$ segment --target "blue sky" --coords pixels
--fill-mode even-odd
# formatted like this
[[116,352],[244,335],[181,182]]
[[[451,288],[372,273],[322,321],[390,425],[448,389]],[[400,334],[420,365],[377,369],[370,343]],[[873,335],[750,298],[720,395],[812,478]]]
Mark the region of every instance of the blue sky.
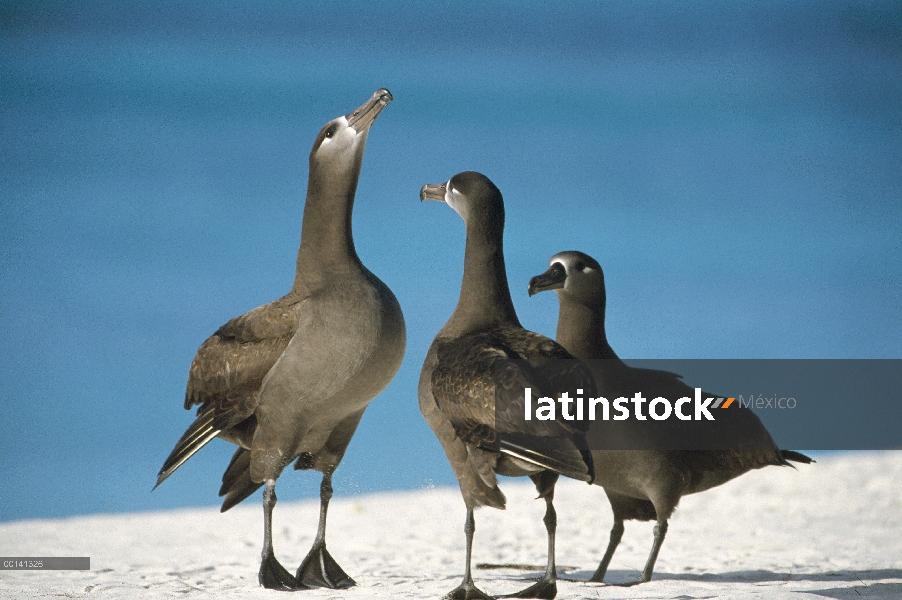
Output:
[[[116,3],[18,3],[0,8],[0,362],[0,404],[4,412],[0,450],[0,520],[212,504],[233,446],[216,439],[152,494],[156,472],[193,415],[181,409],[188,366],[199,344],[228,319],[284,294],[292,283],[311,143],[324,122],[357,106],[379,87],[389,87],[395,98],[371,130],[353,218],[357,250],[365,264],[396,292],[408,321],[408,349],[401,372],[369,408],[334,481],[338,494],[455,483],[451,471],[416,406],[416,380],[426,348],[457,302],[463,255],[463,222],[447,206],[418,202],[418,188],[471,168],[486,173],[503,191],[507,204],[506,255],[514,302],[525,326],[552,336],[558,307],[551,293],[528,299],[525,285],[558,250],[580,249],[596,257],[607,271],[609,340],[621,356],[641,358],[902,358],[902,10],[891,2],[759,2],[736,3],[479,3],[401,2],[390,10],[361,2],[325,8],[318,3],[190,3],[126,6]],[[316,476],[291,472],[280,479],[280,499],[316,495]]]

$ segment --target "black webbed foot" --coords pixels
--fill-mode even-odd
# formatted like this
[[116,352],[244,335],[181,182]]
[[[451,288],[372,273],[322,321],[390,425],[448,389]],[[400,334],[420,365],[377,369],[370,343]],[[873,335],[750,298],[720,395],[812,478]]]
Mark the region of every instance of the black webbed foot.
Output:
[[490,596],[478,588],[471,582],[467,583],[465,582],[444,596],[442,600],[494,600],[494,597]]
[[516,593],[499,596],[499,598],[533,598],[545,600],[551,600],[555,598],[557,593],[556,580],[545,577],[532,585]]
[[313,547],[299,567],[297,573],[297,580],[303,585],[309,587],[322,587],[334,589],[345,589],[356,585],[355,581],[347,575],[326,550],[325,543]]
[[258,577],[259,582],[264,588],[285,591],[294,591],[308,588],[286,570],[278,561],[273,554],[269,554],[262,559]]

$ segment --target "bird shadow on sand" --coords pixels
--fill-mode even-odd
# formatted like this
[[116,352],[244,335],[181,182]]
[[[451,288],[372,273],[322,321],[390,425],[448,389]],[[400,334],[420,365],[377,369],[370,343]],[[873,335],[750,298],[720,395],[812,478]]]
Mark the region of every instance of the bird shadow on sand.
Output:
[[902,583],[875,583],[868,585],[819,590],[808,590],[807,593],[840,600],[864,599],[871,600],[896,600],[902,597]]
[[[856,583],[860,585],[834,587],[814,590],[806,589],[806,593],[839,600],[853,599],[886,600],[902,598],[902,582],[886,582],[885,580],[902,580],[902,569],[878,569],[876,570],[852,571],[839,570],[816,573],[775,572],[764,570],[755,570],[718,573],[691,574],[655,573],[652,581],[681,581],[690,582],[762,584],[799,581],[834,583]],[[639,571],[609,571],[603,586],[615,586],[630,585],[637,582]],[[587,582],[594,572],[591,571],[575,571],[565,575],[560,579],[573,582]]]
[[[671,581],[719,583],[774,584],[796,582],[852,583],[859,584],[813,590],[805,589],[805,593],[838,600],[896,600],[902,597],[902,582],[886,582],[886,580],[902,580],[902,569],[879,569],[858,571],[836,570],[814,573],[776,572],[765,570],[751,570],[720,573],[684,574],[658,572],[654,574],[653,581]],[[594,587],[629,586],[636,584],[640,571],[622,570],[609,570],[603,584],[588,582],[594,572],[559,566],[557,579],[574,583],[585,583]],[[497,565],[479,564],[480,569],[506,569],[524,571],[523,580],[534,580],[542,575],[538,565],[527,565],[511,564]],[[521,578],[514,576],[511,580]]]
[[[736,583],[758,583],[804,581],[841,582],[858,582],[867,587],[867,582],[894,579],[902,580],[902,569],[878,569],[860,571],[834,570],[816,573],[776,572],[765,570],[754,570],[727,572],[723,573],[681,574],[662,572],[655,572],[652,581],[686,581]],[[617,570],[609,570],[605,578],[605,585],[631,585],[638,579],[639,571]],[[582,570],[566,573],[560,579],[575,582],[588,582],[594,571]],[[902,584],[885,584],[889,585],[902,585]]]

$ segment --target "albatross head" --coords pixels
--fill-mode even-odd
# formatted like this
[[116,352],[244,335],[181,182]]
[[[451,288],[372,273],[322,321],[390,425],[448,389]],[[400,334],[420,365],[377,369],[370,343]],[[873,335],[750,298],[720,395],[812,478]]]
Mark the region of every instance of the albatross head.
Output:
[[503,199],[499,190],[485,175],[472,171],[465,171],[454,176],[448,181],[441,184],[425,184],[420,191],[420,200],[435,200],[442,201],[449,205],[464,219],[465,223],[469,223],[472,217],[479,215],[503,225],[504,214]]
[[313,145],[310,155],[310,164],[311,170],[318,166],[327,166],[338,177],[351,168],[356,168],[358,172],[366,142],[368,131],[380,113],[392,99],[392,95],[387,89],[381,88],[374,93],[364,104],[346,115],[335,118],[324,126],[319,133]]
[[564,251],[555,255],[549,260],[550,266],[545,272],[532,278],[529,283],[528,292],[530,296],[543,291],[555,290],[560,298],[578,302],[589,307],[604,306],[605,300],[605,287],[603,270],[598,262],[590,256],[578,251]]

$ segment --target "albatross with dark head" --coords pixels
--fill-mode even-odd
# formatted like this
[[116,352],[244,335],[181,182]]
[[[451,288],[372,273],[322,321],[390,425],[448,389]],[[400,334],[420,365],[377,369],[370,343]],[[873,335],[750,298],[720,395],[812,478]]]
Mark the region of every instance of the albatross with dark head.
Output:
[[[709,445],[723,447],[720,442],[727,440],[735,449],[664,450],[658,449],[626,450],[592,450],[596,476],[594,483],[603,487],[612,506],[614,521],[607,549],[591,580],[601,582],[624,531],[623,520],[656,520],[653,545],[638,582],[649,581],[672,514],[682,496],[703,491],[724,483],[751,470],[771,465],[789,467],[789,461],[812,463],[809,457],[793,451],[779,450],[756,415],[749,409],[727,410],[713,423],[700,427],[694,422],[675,421],[676,434],[690,439],[701,449]],[[621,361],[608,342],[605,330],[606,292],[602,268],[596,260],[582,252],[566,251],[552,256],[548,271],[529,280],[529,295],[553,289],[559,298],[559,315],[556,340],[577,358],[586,359],[595,376],[598,396],[613,398],[643,391],[645,397],[681,398],[695,393],[677,375],[663,371],[630,367]],[[649,429],[653,422],[629,424],[623,422],[616,427],[633,427],[638,435],[658,435],[662,430]]]
[[504,206],[501,193],[487,177],[475,172],[462,172],[442,184],[423,186],[420,199],[444,201],[463,218],[466,228],[464,271],[459,300],[454,312],[432,342],[425,359],[419,383],[419,408],[440,442],[456,476],[466,507],[466,562],[463,582],[447,596],[456,599],[489,597],[475,586],[471,574],[471,552],[474,529],[474,509],[484,505],[504,509],[505,500],[495,475],[530,476],[546,504],[545,524],[548,532],[548,560],[544,578],[514,596],[521,597],[553,598],[557,592],[554,556],[555,511],[552,503],[554,486],[559,473],[588,482],[592,479],[592,465],[579,429],[571,423],[556,421],[526,421],[513,418],[512,413],[496,409],[496,399],[523,406],[524,388],[532,388],[534,397],[558,397],[565,388],[593,388],[591,374],[579,363],[552,360],[573,358],[559,345],[547,337],[526,330],[519,324],[509,292],[503,253]]
[[[186,410],[198,405],[197,417],[166,460],[158,476],[157,486],[215,436],[239,445],[223,477],[220,496],[226,496],[221,509],[225,512],[264,485],[264,544],[258,581],[266,588],[292,590],[318,586],[340,588],[355,584],[326,551],[325,532],[327,507],[332,494],[331,479],[369,402],[388,385],[400,366],[405,347],[405,325],[398,302],[390,289],[363,265],[355,251],[351,230],[352,209],[368,132],[375,119],[392,98],[388,90],[379,89],[359,108],[324,125],[310,152],[308,186],[294,283],[287,295],[229,321],[201,345],[190,367],[185,403]],[[314,469],[322,472],[320,525],[312,548],[295,575],[289,574],[275,558],[272,543],[272,511],[276,502],[275,483],[284,468],[294,460],[296,469]]]

